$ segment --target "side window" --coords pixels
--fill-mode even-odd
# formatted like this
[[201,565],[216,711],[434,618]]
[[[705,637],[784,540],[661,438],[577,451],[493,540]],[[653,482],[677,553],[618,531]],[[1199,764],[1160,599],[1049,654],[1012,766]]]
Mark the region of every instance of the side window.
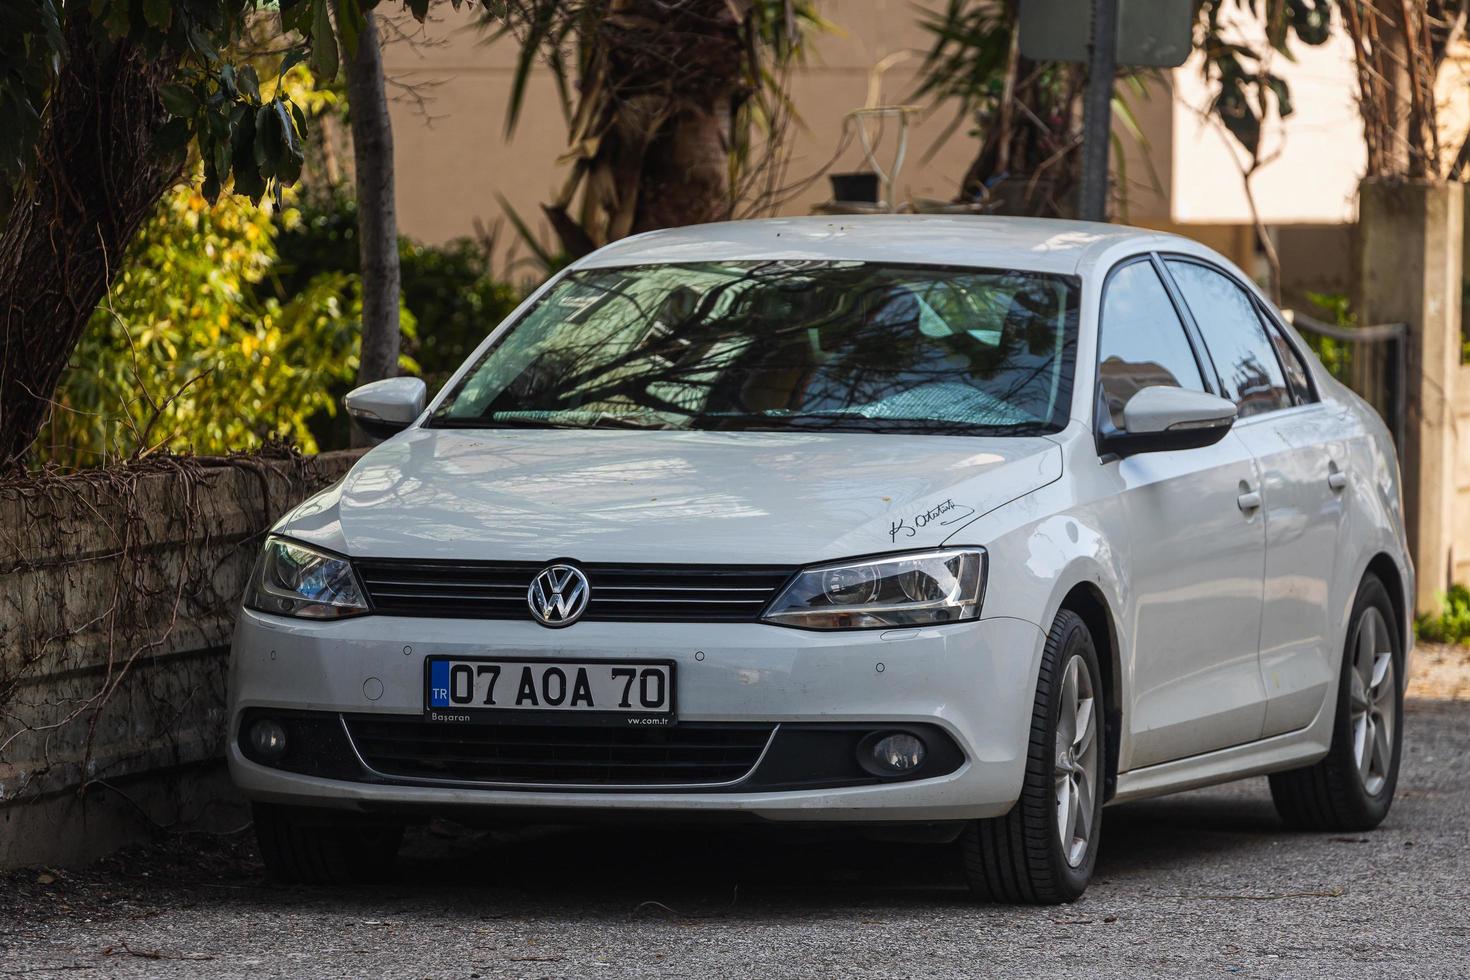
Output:
[[1151,386],[1170,386],[1205,391],[1200,369],[1172,301],[1151,262],[1145,260],[1133,262],[1114,272],[1106,287],[1101,309],[1099,351],[1099,382],[1114,428],[1123,428],[1123,405],[1140,389]]
[[1292,389],[1295,404],[1307,404],[1315,400],[1308,370],[1300,355],[1287,339],[1277,325],[1262,317]]
[[1182,260],[1168,260],[1167,264],[1198,326],[1220,376],[1224,396],[1236,402],[1241,418],[1292,406],[1292,397],[1272,344],[1247,293],[1228,277],[1204,265]]

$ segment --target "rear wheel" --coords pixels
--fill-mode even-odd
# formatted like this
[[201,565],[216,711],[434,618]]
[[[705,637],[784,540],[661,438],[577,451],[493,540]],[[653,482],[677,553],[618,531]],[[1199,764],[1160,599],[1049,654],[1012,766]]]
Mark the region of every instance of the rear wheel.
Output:
[[1101,829],[1104,717],[1103,689],[1094,640],[1081,618],[1063,609],[1049,632],[1039,673],[1022,794],[1014,808],[1003,817],[974,822],[961,838],[965,874],[974,895],[983,900],[1017,903],[1055,904],[1074,900],[1082,894],[1091,878]]
[[1353,608],[1343,662],[1331,745],[1327,756],[1313,766],[1270,776],[1272,798],[1281,817],[1291,826],[1313,830],[1363,831],[1377,826],[1388,814],[1396,786],[1402,741],[1401,636],[1387,591],[1380,580],[1370,574],[1364,579]]
[[363,822],[328,812],[257,803],[253,805],[254,828],[262,859],[271,878],[281,883],[327,884],[365,883],[384,880],[390,875],[402,840],[403,826]]

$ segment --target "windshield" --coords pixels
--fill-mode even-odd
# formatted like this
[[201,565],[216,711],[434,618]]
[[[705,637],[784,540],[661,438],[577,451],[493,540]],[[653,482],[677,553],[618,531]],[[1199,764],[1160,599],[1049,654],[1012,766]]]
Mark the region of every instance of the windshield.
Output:
[[591,269],[569,272],[482,355],[433,414],[429,424],[441,427],[632,427],[658,429],[830,430],[970,434],[1020,434],[1060,430],[1069,412],[1079,302],[1074,278],[1025,272],[847,262],[720,262]]

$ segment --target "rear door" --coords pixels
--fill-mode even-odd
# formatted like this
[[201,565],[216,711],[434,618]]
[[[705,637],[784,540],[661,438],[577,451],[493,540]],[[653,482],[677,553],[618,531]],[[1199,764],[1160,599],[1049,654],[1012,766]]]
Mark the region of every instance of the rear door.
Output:
[[1338,641],[1328,600],[1343,519],[1344,452],[1338,415],[1317,399],[1299,352],[1248,291],[1223,270],[1192,259],[1168,257],[1166,265],[1198,327],[1219,376],[1223,395],[1236,401],[1241,414],[1234,430],[1253,454],[1260,469],[1266,543],[1259,663],[1267,699],[1263,737],[1303,728],[1315,718],[1337,675]]
[[[1257,490],[1256,466],[1249,448],[1231,432],[1219,444],[1194,450],[1137,454],[1124,459],[1104,458],[1100,464],[1113,483],[1130,589],[1126,633],[1132,667],[1131,703],[1125,707],[1123,762],[1130,770],[1251,741],[1260,735],[1265,709],[1258,658],[1264,540],[1263,521],[1250,496]],[[1114,269],[1105,287],[1100,315],[1098,428],[1121,427],[1123,404],[1140,388],[1158,384],[1217,391],[1205,359],[1190,336],[1154,260],[1145,256]]]

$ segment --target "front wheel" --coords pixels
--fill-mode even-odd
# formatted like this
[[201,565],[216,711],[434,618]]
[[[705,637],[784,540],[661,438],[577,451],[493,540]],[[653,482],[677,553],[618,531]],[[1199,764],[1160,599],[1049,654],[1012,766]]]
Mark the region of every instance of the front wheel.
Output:
[[979,899],[1012,903],[1055,904],[1076,900],[1086,888],[1094,868],[1101,827],[1105,701],[1095,643],[1082,619],[1068,610],[1061,611],[1048,634],[1036,689],[1024,781],[1020,799],[1006,816],[974,822],[961,837],[964,871],[973,894]]
[[1396,786],[1401,751],[1403,707],[1401,672],[1403,662],[1400,633],[1387,591],[1379,579],[1371,575],[1364,579],[1354,604],[1342,663],[1332,740],[1327,756],[1315,765],[1270,776],[1271,793],[1278,813],[1290,825],[1301,829],[1330,831],[1364,831],[1376,827],[1388,814]]

